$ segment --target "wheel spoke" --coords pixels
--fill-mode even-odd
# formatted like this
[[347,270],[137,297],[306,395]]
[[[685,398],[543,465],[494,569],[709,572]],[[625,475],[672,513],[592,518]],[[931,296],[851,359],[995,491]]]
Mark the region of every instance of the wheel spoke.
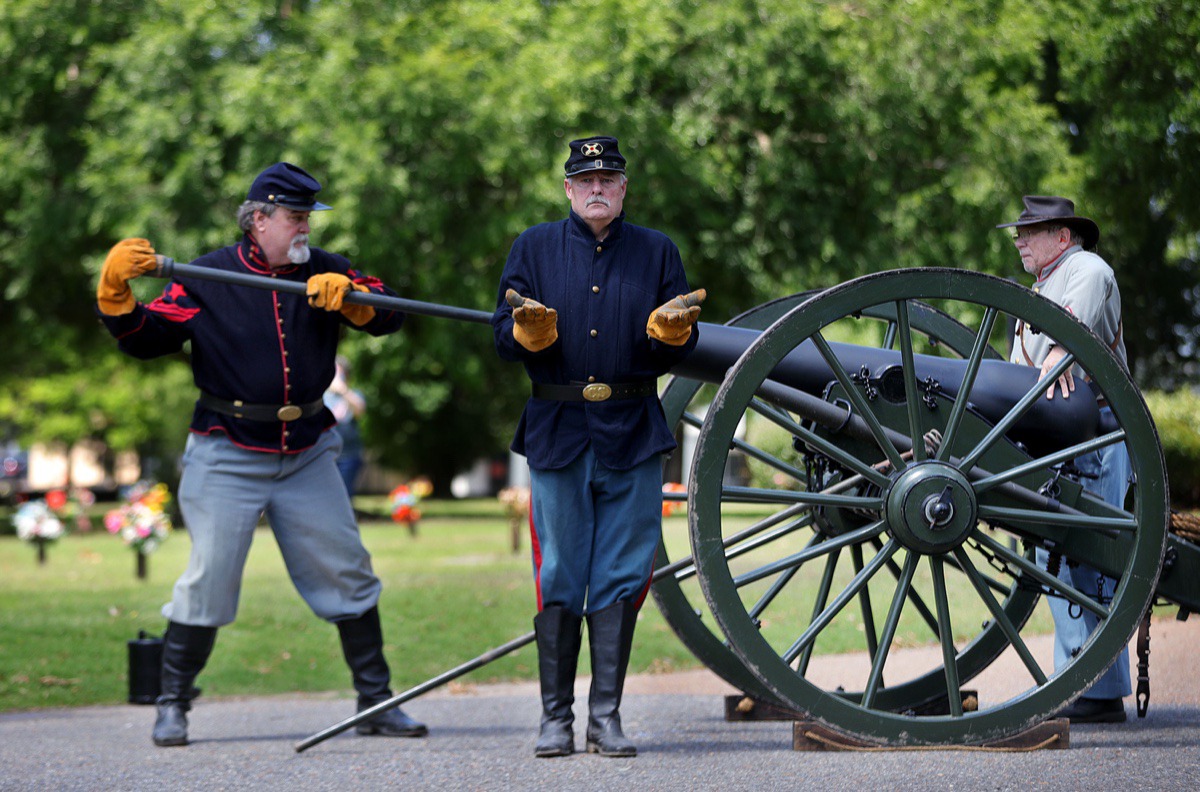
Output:
[[[828,603],[828,599],[837,565],[841,554],[839,550],[827,556],[818,592],[815,598],[810,616],[810,624],[814,624],[818,619]],[[807,645],[801,654],[796,667],[799,676],[806,676],[808,666],[815,644],[815,635],[814,640]]]
[[957,668],[957,651],[953,642],[953,635],[946,588],[943,563],[940,556],[930,555],[929,559],[933,582],[938,617],[939,635],[942,651],[947,690],[947,696],[952,716],[961,717],[963,713],[960,687]]
[[[904,604],[912,592],[912,581],[916,570],[918,555],[909,551],[902,571],[897,576],[897,584],[879,641],[880,649],[873,657],[871,669],[861,702],[864,707],[872,707],[879,687],[882,683],[882,675],[884,666],[899,623]],[[889,565],[894,566],[896,562],[889,560]]]
[[962,546],[955,549],[954,554],[960,567],[974,586],[979,597],[986,605],[997,623],[1037,684],[1042,686],[1048,680],[1024,641],[1004,610],[988,590],[984,577],[975,566]]
[[787,570],[775,580],[761,598],[748,611],[749,617],[754,620],[758,620],[760,616],[799,571],[802,567],[798,566]]
[[895,470],[902,470],[905,466],[901,455],[870,408],[862,394],[846,373],[836,355],[818,331],[810,338],[842,386],[847,396],[857,410],[858,415],[868,427],[875,440]]
[[[878,470],[862,461],[840,447],[825,440],[779,411],[759,412],[765,417],[804,441],[805,445],[833,459],[842,465],[881,487],[886,486],[890,480]],[[754,399],[749,408],[759,411],[756,406],[763,403]]]
[[1048,389],[1048,383],[1053,382],[1073,364],[1075,357],[1067,352],[1044,378],[1038,380],[1030,390],[1023,396],[962,461],[961,466],[964,471],[969,471],[990,447],[1008,432],[1010,427],[1018,421]]
[[1021,555],[1011,550],[991,537],[977,531],[974,538],[993,553],[1019,568],[1023,575],[1027,575],[1037,582],[1048,588],[1059,592],[1063,597],[1102,618],[1107,618],[1110,610],[1044,570]]
[[925,444],[917,440],[924,435],[920,410],[921,401],[917,396],[917,385],[915,373],[915,365],[907,300],[898,300],[896,305],[903,376],[910,433],[910,437],[914,439],[912,446],[913,460],[919,462],[926,458]]
[[[921,617],[929,627],[932,633],[936,635],[937,631],[937,618],[925,603],[919,593],[910,586],[908,592],[909,598]],[[899,581],[901,577],[901,568],[893,561],[889,561],[887,567],[893,576]],[[873,539],[872,543],[878,552],[882,548],[882,543],[877,539]]]
[[897,329],[897,325],[895,321],[888,321],[886,326],[885,333],[881,348],[886,349],[892,349],[894,346]]
[[826,607],[789,649],[781,657],[790,665],[816,638],[820,633],[869,581],[872,576],[893,556],[900,546],[896,539],[889,539],[884,548],[871,559],[861,572],[857,574],[828,607]]
[[[722,547],[726,549],[746,540],[798,514],[804,515],[787,529],[793,530],[811,525],[813,518],[812,512],[803,503],[775,513],[722,540]],[[665,575],[674,575],[677,580],[685,580],[696,574],[693,556],[687,556],[657,570],[655,574],[656,578]],[[772,536],[777,538],[782,532]]]
[[998,312],[994,307],[988,307],[967,362],[967,367],[946,423],[941,445],[938,450],[936,458],[944,462],[949,456],[961,424],[961,420],[969,403],[969,397],[979,370],[985,351],[990,348],[989,340]]
[[1111,536],[1116,531],[1136,533],[1138,526],[1134,518],[1108,518],[1085,514],[1070,514],[984,505],[980,505],[978,512],[980,518],[993,522],[1004,522],[1090,529]]
[[[983,574],[976,569],[976,573],[984,583],[991,589],[1004,596],[1008,596],[1011,592],[1011,584],[1006,584],[988,575]],[[966,571],[954,557],[947,557],[945,560],[948,565],[964,573],[964,575]]]
[[797,481],[805,481],[806,477],[804,472],[768,453],[744,441],[735,438],[732,444],[735,448],[748,456],[790,476]]
[[[869,590],[865,589],[859,595],[864,627],[865,636],[868,654],[873,658],[878,650],[877,636]],[[856,573],[861,572],[864,566],[862,549],[862,545],[853,545],[851,549],[852,562]]]
[[[731,560],[768,544],[801,528],[806,527],[812,523],[811,514],[807,518],[799,520],[770,532],[762,534],[733,548],[732,543],[725,545],[727,549],[725,555],[726,560]],[[695,566],[676,575],[676,580],[683,580],[695,573]],[[812,542],[805,546],[811,546]]]
[[883,499],[879,497],[854,496],[813,492],[729,486],[722,489],[722,501],[732,503],[755,503],[804,504],[814,506],[827,506],[878,511],[883,508]]
[[1123,441],[1127,435],[1123,430],[1118,430],[1113,432],[1009,469],[1001,473],[993,474],[972,483],[977,493],[988,490],[998,485],[1075,458],[1083,454]]
[[733,580],[735,587],[741,587],[804,563],[812,559],[858,542],[864,541],[878,535],[883,529],[884,525],[883,521],[877,521],[864,527],[805,549],[788,557],[763,566],[739,576]]

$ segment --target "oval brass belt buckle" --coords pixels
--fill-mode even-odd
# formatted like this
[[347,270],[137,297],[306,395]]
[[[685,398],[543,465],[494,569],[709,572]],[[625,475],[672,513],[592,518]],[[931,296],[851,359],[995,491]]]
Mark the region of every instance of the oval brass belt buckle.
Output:
[[598,402],[608,400],[612,394],[612,389],[609,385],[602,383],[587,384],[583,389],[582,394],[585,400],[593,402]]
[[302,415],[302,408],[293,404],[281,406],[276,413],[277,418],[281,421],[293,421],[299,419]]

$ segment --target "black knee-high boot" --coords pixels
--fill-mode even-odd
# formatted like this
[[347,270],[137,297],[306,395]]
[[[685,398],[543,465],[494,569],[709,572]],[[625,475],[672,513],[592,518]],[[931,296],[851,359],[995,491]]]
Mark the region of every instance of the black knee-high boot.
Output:
[[615,757],[635,756],[638,750],[623,734],[619,710],[637,616],[637,606],[629,601],[621,601],[587,616],[590,652],[593,677],[589,695],[589,717],[586,739],[588,752]]
[[563,607],[551,606],[543,609],[534,619],[535,633],[537,641],[541,695],[543,707],[539,737],[535,749],[535,757],[552,757],[568,755],[574,753],[573,724],[574,685],[581,642],[582,618]]
[[[353,684],[358,694],[357,708],[360,712],[393,697],[390,688],[390,671],[383,653],[383,640],[378,609],[374,606],[360,617],[336,622],[345,659],[352,673]],[[357,725],[357,734],[402,737],[420,737],[427,734],[427,727],[409,717],[399,708],[395,707]]]
[[190,702],[199,693],[194,687],[195,678],[205,665],[214,645],[217,628],[187,625],[169,621],[163,641],[160,696],[156,699],[157,717],[152,733],[153,742],[159,746],[179,746],[188,744],[186,713],[190,710]]

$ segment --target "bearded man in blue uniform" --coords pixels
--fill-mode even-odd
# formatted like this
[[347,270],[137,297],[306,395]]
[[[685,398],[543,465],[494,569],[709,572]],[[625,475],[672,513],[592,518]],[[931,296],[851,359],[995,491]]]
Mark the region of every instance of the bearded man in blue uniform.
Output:
[[703,290],[690,293],[678,249],[665,234],[625,222],[626,162],[614,137],[594,137],[571,141],[563,185],[572,209],[567,219],[534,226],[518,236],[507,259],[492,323],[497,351],[503,359],[522,362],[532,382],[532,393],[517,428],[511,450],[526,456],[531,469],[531,522],[538,614],[534,619],[543,710],[535,756],[543,757],[573,754],[573,692],[583,619],[587,619],[592,672],[586,750],[608,756],[634,756],[637,748],[623,734],[619,710],[637,614],[648,591],[661,532],[662,477],[661,456],[677,447],[658,398],[656,380],[694,349]]
[[[196,259],[195,266],[307,283],[307,297],[203,280],[171,281],[149,306],[135,299],[127,282],[157,267],[154,249],[146,239],[123,239],[107,254],[97,291],[97,312],[122,351],[143,360],[177,352],[189,341],[194,380],[199,390],[183,461],[179,503],[192,545],[189,562],[163,612],[167,620],[153,742],[160,746],[187,745],[187,713],[197,691],[192,684],[210,656],[218,628],[235,619],[245,562],[259,518],[265,516],[273,531],[291,580],[316,615],[336,624],[361,711],[392,697],[377,604],[381,588],[360,537],[349,498],[335,464],[341,442],[322,397],[334,375],[338,338],[344,327],[379,335],[398,331],[405,315],[344,301],[351,291],[395,295],[378,280],[359,271],[346,258],[308,245],[310,213],[331,208],[315,200],[321,184],[303,169],[284,161],[267,168],[254,180],[237,216],[242,241]],[[358,733],[413,737],[425,735],[428,729],[396,708],[358,725]]]

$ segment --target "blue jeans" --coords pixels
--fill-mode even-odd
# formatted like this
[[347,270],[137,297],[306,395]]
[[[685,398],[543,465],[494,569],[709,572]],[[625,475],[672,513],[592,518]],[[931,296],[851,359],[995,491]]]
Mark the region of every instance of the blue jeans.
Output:
[[578,458],[564,468],[553,470],[531,469],[532,534],[534,571],[539,610],[552,605],[559,605],[578,615],[596,612],[626,599],[640,605],[649,589],[656,551],[661,538],[662,488],[661,459],[656,455],[629,470],[614,470],[599,463],[590,445]]
[[[1121,442],[1078,457],[1073,464],[1083,473],[1097,477],[1083,480],[1084,486],[1109,504],[1123,508],[1131,473],[1131,465],[1126,446]],[[1068,663],[1080,649],[1099,623],[1099,618],[1089,611],[1081,609],[1059,597],[1049,597],[1048,601],[1055,626],[1055,640],[1054,657],[1056,670]],[[1120,652],[1114,663],[1083,695],[1088,698],[1106,699],[1123,697],[1132,694],[1128,646]],[[1088,596],[1107,602],[1112,596],[1118,581],[1100,574],[1092,568],[1081,564],[1072,568],[1063,560],[1058,578]],[[1048,555],[1043,549],[1037,549],[1038,564],[1045,568]]]

